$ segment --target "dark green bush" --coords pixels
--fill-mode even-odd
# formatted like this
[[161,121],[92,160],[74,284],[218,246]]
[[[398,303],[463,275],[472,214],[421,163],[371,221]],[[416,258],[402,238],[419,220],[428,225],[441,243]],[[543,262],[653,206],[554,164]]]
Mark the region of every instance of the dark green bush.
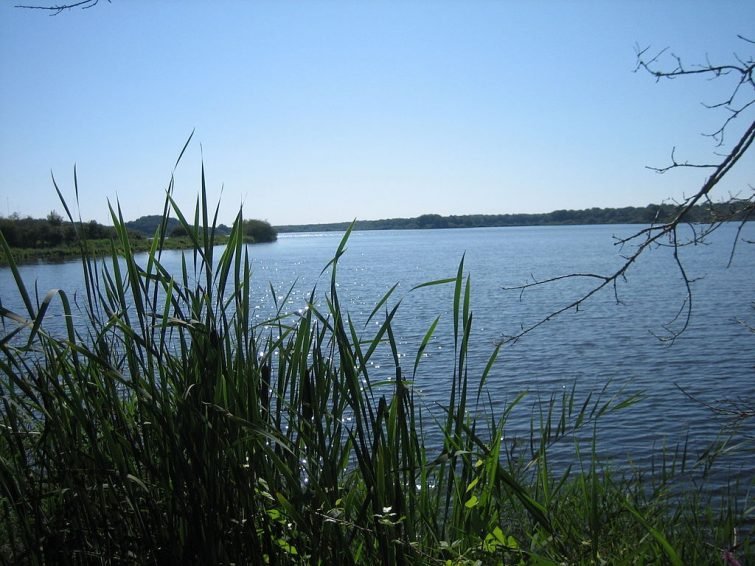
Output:
[[245,220],[243,224],[243,232],[246,240],[252,243],[265,243],[277,241],[277,232],[268,222],[260,220],[252,219],[250,220]]

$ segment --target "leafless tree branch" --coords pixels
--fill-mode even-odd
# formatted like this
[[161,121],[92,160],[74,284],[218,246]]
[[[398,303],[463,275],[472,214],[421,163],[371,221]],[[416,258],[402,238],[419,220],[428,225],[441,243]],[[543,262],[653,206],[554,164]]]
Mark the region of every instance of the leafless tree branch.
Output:
[[[64,11],[76,8],[87,9],[96,6],[99,2],[99,0],[80,0],[80,1],[64,4],[47,6],[39,5],[16,5],[15,8],[38,10],[42,10],[50,12],[50,15],[56,15]],[[111,0],[107,0],[109,4]]]
[[[667,49],[662,50],[652,57],[648,56],[649,48],[642,49],[636,47],[637,64],[634,71],[645,70],[659,81],[663,79],[674,79],[682,76],[697,75],[705,75],[713,79],[729,75],[738,76],[729,96],[725,99],[712,104],[702,103],[708,109],[725,108],[730,114],[719,129],[706,135],[713,138],[719,146],[724,144],[724,135],[728,126],[755,103],[751,91],[747,94],[745,87],[755,88],[755,78],[753,74],[755,69],[755,62],[751,57],[745,60],[735,54],[734,58],[738,64],[713,65],[709,61],[704,65],[696,65],[692,67],[686,67],[678,56],[672,54],[675,65],[671,70],[658,68],[657,64],[661,57],[666,53]],[[742,36],[738,36],[741,40],[751,44],[755,42]],[[746,98],[745,102],[739,102],[742,97]]]
[[722,416],[732,419],[732,425],[735,425],[744,420],[755,417],[755,410],[749,400],[742,400],[722,399],[711,402],[704,401],[689,392],[678,384],[673,384],[687,397],[691,400],[705,407],[713,413]]
[[[681,246],[704,243],[706,237],[724,223],[736,218],[740,223],[736,236],[738,241],[743,224],[755,214],[755,191],[747,198],[729,197],[727,201],[731,213],[722,215],[714,211],[711,195],[715,188],[749,150],[755,138],[755,121],[751,121],[732,148],[716,163],[702,164],[677,161],[674,148],[671,154],[671,165],[660,168],[649,168],[660,173],[683,167],[688,167],[714,170],[695,193],[679,204],[671,220],[650,225],[625,238],[617,239],[615,244],[621,247],[634,247],[631,254],[624,256],[624,263],[615,271],[607,274],[575,273],[538,280],[533,277],[531,281],[522,285],[504,288],[504,290],[518,290],[521,298],[525,290],[538,286],[557,284],[569,279],[594,279],[598,282],[578,298],[551,312],[534,323],[522,328],[516,335],[504,337],[503,343],[513,342],[567,311],[580,308],[582,304],[607,287],[612,288],[616,301],[620,303],[617,282],[626,279],[627,270],[651,247],[665,246],[673,248],[674,262],[684,283],[686,296],[677,315],[665,327],[667,335],[658,338],[674,341],[689,325],[693,303],[692,282],[678,253]],[[735,120],[741,120],[755,105],[755,83],[752,78],[755,65],[751,57],[745,61],[735,56],[739,64],[731,65],[705,65],[686,68],[679,57],[671,55],[674,62],[671,70],[662,70],[657,67],[659,59],[667,53],[665,49],[652,56],[648,56],[648,49],[637,49],[637,70],[645,70],[658,80],[695,75],[705,75],[715,78],[738,73],[739,78],[729,97],[720,103],[706,106],[713,109],[724,107],[729,113],[721,128],[712,134],[718,148],[723,145],[725,132]],[[697,204],[708,204],[712,212],[711,223],[703,226],[692,226],[692,238],[681,240],[678,231],[679,227],[686,224],[685,218]],[[750,99],[742,103],[743,89],[750,86]],[[730,264],[736,245],[735,240],[729,259]],[[742,37],[743,41],[751,44],[755,42]]]
[[681,167],[698,168],[715,168],[718,166],[715,164],[698,164],[687,162],[689,161],[679,162],[677,161],[675,155],[676,149],[677,148],[673,147],[671,153],[671,164],[667,166],[661,167],[646,166],[646,168],[661,174],[666,172],[672,169]]

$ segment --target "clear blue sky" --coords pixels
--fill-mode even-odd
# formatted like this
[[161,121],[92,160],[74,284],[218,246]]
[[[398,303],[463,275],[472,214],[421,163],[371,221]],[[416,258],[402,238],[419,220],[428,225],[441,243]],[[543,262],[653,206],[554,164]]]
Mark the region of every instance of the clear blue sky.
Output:
[[[66,195],[73,198],[73,165],[77,164],[82,218],[108,222],[107,200],[119,199],[126,219],[159,213],[175,159],[192,129],[195,136],[176,174],[176,197],[185,206],[194,205],[204,159],[210,197],[215,201],[222,192],[221,221],[230,222],[242,202],[246,216],[266,219],[275,225],[440,214],[544,212],[556,209],[640,205],[688,195],[699,186],[704,173],[689,170],[660,176],[645,169],[645,165],[666,165],[674,145],[680,158],[711,160],[713,147],[700,133],[716,129],[724,115],[703,109],[700,102],[718,102],[724,83],[690,79],[656,83],[648,74],[634,73],[634,45],[668,48],[688,61],[730,61],[734,51],[748,56],[753,49],[735,35],[755,36],[755,2],[547,2],[441,1],[379,2],[229,2],[104,0],[94,8],[48,16],[42,12],[12,8],[16,0],[0,2],[0,214],[45,215],[52,209],[61,210],[49,176],[52,170]],[[747,190],[755,165],[751,155],[734,173],[726,190]]]

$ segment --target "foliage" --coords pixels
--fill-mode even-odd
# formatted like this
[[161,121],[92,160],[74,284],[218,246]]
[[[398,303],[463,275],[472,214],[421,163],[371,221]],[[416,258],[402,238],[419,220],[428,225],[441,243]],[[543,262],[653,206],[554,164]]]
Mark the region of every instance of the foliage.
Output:
[[186,229],[182,226],[181,225],[177,225],[176,227],[171,230],[170,231],[169,235],[171,238],[178,237],[187,237],[188,233]]
[[[64,222],[62,217],[56,211],[52,211],[45,219],[36,219],[29,217],[22,218],[14,214],[7,218],[0,217],[0,231],[10,247],[15,248],[37,249],[50,248],[63,245],[72,245],[84,240],[113,239],[117,236],[114,228],[100,224],[94,220],[87,222]],[[139,234],[132,234],[131,238],[141,238]]]
[[[0,265],[8,263],[11,256],[15,262],[23,262],[43,260],[56,261],[79,258],[82,246],[87,248],[87,254],[100,257],[111,253],[114,245],[117,253],[124,253],[124,248],[114,227],[105,226],[93,220],[89,222],[75,221],[65,221],[55,210],[44,219],[22,218],[15,214],[8,218],[0,217],[0,231],[8,243],[11,255],[0,249]],[[134,221],[123,223],[130,240],[129,249],[133,252],[146,252],[153,246],[144,236],[154,236],[160,229],[166,229],[170,238],[162,242],[162,249],[190,249],[195,243],[185,228],[178,220],[155,215],[142,217]],[[246,243],[275,241],[277,234],[268,223],[250,219],[244,223],[250,227],[249,235],[245,239]],[[215,227],[217,245],[226,244],[231,229],[222,224]]]
[[[163,226],[167,234],[172,235],[175,230],[184,230],[180,222],[175,218],[170,218],[164,219],[162,215],[146,215],[125,223],[127,229],[146,237],[153,237],[158,230]],[[230,227],[221,224],[216,227],[216,233],[222,235],[228,235],[230,232]],[[179,232],[177,235],[186,235]]]
[[[287,297],[274,296],[278,314],[261,325],[254,323],[250,264],[241,212],[234,223],[225,249],[216,248],[215,218],[202,191],[190,223],[167,194],[162,233],[172,211],[194,244],[178,273],[168,273],[160,262],[165,238],[154,238],[147,256],[135,257],[119,208],[111,209],[117,240],[124,251],[99,262],[81,249],[86,294],[77,312],[66,291],[55,290],[36,303],[11,262],[24,313],[0,308],[5,330],[0,347],[0,555],[5,563],[96,563],[407,564],[714,563],[736,544],[734,532],[741,516],[734,500],[716,508],[691,485],[688,496],[677,496],[685,455],[672,458],[656,471],[621,474],[602,466],[593,447],[586,454],[574,434],[636,401],[597,393],[578,403],[575,389],[536,407],[529,446],[518,449],[505,440],[508,416],[523,394],[497,412],[486,400],[485,384],[501,346],[493,350],[486,368],[470,367],[467,355],[472,334],[471,286],[462,261],[455,276],[416,287],[452,285],[455,362],[448,370],[448,404],[438,409],[424,406],[413,385],[423,375],[422,354],[435,333],[437,319],[428,329],[409,368],[398,355],[392,324],[400,305],[388,289],[362,329],[339,304],[337,271],[351,230],[347,231],[329,264],[325,309],[318,308],[313,289],[306,311],[286,316]],[[558,467],[551,460],[551,447],[565,441],[575,446],[571,465]],[[370,372],[370,361],[380,356],[392,360],[393,379],[380,382]],[[62,336],[49,327],[46,316],[56,305],[65,313]],[[748,540],[734,550],[737,556],[754,557]],[[0,235],[0,245],[9,253],[7,240]]]
[[[535,214],[484,214],[443,216],[435,214],[428,214],[413,218],[398,218],[378,220],[360,220],[355,222],[354,230],[461,228],[519,226],[577,225],[600,224],[650,224],[669,221],[676,214],[678,207],[672,204],[650,204],[644,207],[602,208],[595,207],[582,210],[557,210],[549,213]],[[684,221],[696,223],[709,223],[724,218],[737,220],[742,217],[744,208],[736,202],[727,202],[693,207],[684,214]],[[348,222],[328,224],[292,225],[276,227],[281,232],[336,231],[346,230],[349,226]]]
[[242,228],[245,240],[252,243],[267,243],[277,241],[277,232],[268,222],[260,220],[251,219],[243,221],[243,228]]

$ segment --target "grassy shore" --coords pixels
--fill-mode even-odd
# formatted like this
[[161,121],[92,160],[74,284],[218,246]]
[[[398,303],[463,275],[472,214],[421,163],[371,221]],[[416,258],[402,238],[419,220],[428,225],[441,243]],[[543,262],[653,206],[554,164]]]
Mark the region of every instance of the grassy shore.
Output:
[[[82,255],[82,246],[86,247],[85,255],[92,258],[103,258],[109,256],[114,252],[122,254],[126,251],[120,240],[100,239],[90,239],[76,244],[39,248],[30,248],[10,247],[0,251],[0,265],[9,265],[11,257],[14,263],[28,263],[41,261],[50,262],[70,261],[80,259]],[[164,250],[180,250],[193,249],[194,243],[191,238],[184,236],[165,238],[160,246]],[[129,241],[129,247],[130,253],[148,252],[152,245],[151,239],[131,237]],[[226,244],[228,239],[226,236],[217,236],[215,241],[219,244]]]
[[[286,297],[275,297],[278,313],[263,324],[254,323],[250,265],[239,215],[222,252],[203,195],[190,223],[169,197],[167,205],[186,228],[191,246],[180,273],[167,273],[160,260],[167,240],[156,240],[138,259],[118,211],[111,211],[119,240],[99,259],[86,248],[79,249],[87,295],[75,306],[63,290],[47,296],[38,305],[10,260],[24,309],[17,313],[0,306],[4,329],[0,343],[0,558],[4,563],[371,564],[722,564],[726,552],[743,563],[754,558],[752,542],[737,529],[748,518],[733,496],[712,500],[701,485],[685,484],[686,455],[671,456],[654,470],[611,469],[599,461],[593,445],[577,443],[575,432],[595,430],[596,423],[638,400],[594,394],[578,404],[575,390],[534,407],[530,442],[517,448],[504,441],[510,410],[528,399],[520,394],[503,410],[494,410],[486,394],[486,381],[493,373],[498,349],[493,349],[486,367],[469,366],[467,356],[474,318],[470,308],[471,287],[462,261],[456,273],[413,290],[435,285],[453,285],[454,365],[448,367],[448,405],[428,408],[415,393],[414,382],[423,376],[422,355],[437,327],[433,322],[411,358],[399,357],[391,323],[401,305],[389,289],[369,317],[379,325],[356,326],[338,302],[338,269],[349,235],[348,230],[325,269],[327,309],[317,309],[314,290],[307,310],[293,315],[285,313]],[[45,317],[52,302],[59,303],[66,317],[66,330],[58,335],[48,330]],[[377,382],[368,363],[378,355],[393,360],[393,378]],[[572,465],[554,467],[549,459],[554,444],[573,445]],[[14,256],[0,236],[3,253]]]

